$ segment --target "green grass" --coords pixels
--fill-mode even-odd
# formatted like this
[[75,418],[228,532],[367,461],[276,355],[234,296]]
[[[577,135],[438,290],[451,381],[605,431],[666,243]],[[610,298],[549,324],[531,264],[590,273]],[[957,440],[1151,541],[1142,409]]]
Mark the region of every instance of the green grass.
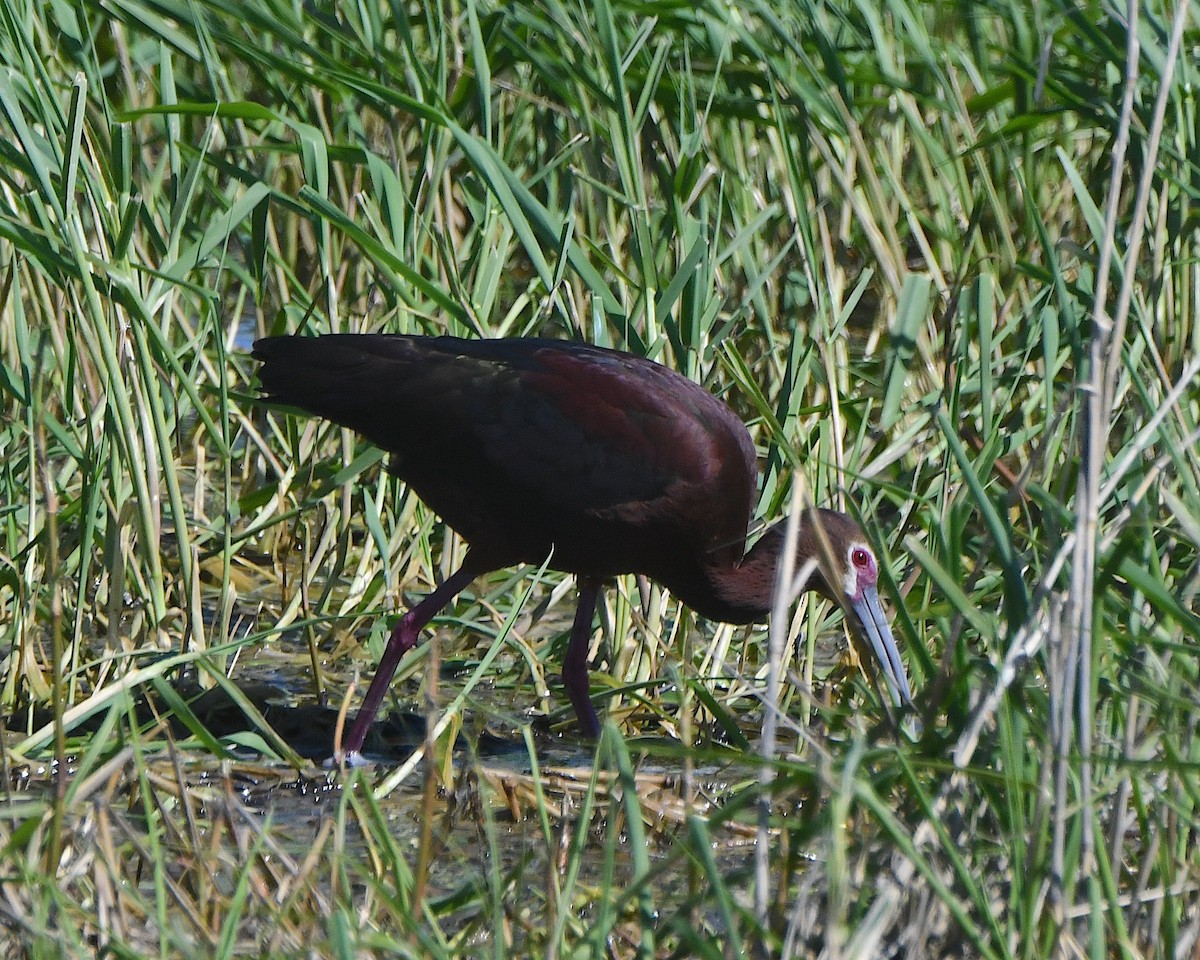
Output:
[[[566,955],[1191,956],[1200,937],[1199,795],[1200,277],[1196,6],[1095,4],[513,4],[33,3],[0,7],[0,698],[6,795],[0,809],[0,911],[6,955]],[[644,604],[632,577],[607,594],[595,690],[611,684],[613,727],[577,794],[543,771],[515,787],[469,755],[451,770],[443,742],[429,745],[448,797],[414,775],[378,799],[359,776],[301,827],[284,813],[248,813],[212,738],[179,739],[133,715],[132,697],[185,667],[238,680],[257,646],[296,629],[334,703],[346,693],[345,663],[367,674],[384,638],[382,618],[453,570],[464,548],[384,467],[381,454],[339,429],[257,406],[244,333],[358,330],[580,338],[660,359],[724,396],[748,422],[761,453],[763,518],[786,510],[799,483],[818,502],[857,510],[890,558],[883,581],[922,711],[921,730],[892,735],[869,685],[834,655],[841,615],[810,597],[789,625],[777,750],[757,763],[770,665],[766,632],[703,624],[655,587]],[[526,709],[563,706],[556,679],[574,594],[558,573],[522,570],[480,579],[438,622],[438,649],[404,667],[396,693],[418,707],[439,659],[495,693],[442,699],[451,728],[520,727]],[[666,769],[666,786],[645,787],[645,767]],[[255,777],[294,778],[282,762]]]

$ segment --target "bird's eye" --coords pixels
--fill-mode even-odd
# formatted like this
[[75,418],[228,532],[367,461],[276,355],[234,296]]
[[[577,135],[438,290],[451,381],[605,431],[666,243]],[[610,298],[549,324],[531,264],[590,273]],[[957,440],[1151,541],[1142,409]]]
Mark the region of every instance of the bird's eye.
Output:
[[852,552],[851,559],[855,567],[865,567],[869,565],[870,555],[868,551],[862,548],[855,548]]

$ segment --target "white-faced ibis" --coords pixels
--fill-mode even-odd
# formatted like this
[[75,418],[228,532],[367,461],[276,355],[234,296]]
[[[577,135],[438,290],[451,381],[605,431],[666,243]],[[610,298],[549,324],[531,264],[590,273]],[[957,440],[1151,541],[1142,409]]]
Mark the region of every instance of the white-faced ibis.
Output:
[[[449,337],[344,334],[313,337],[279,336],[257,340],[253,349],[266,397],[349,427],[392,454],[390,467],[470,545],[462,566],[399,620],[343,747],[347,756],[359,752],[401,658],[435,614],[479,575],[515,564],[545,562],[579,577],[578,607],[563,667],[562,680],[584,734],[595,737],[600,727],[589,693],[588,652],[595,605],[602,581],[627,572],[648,575],[705,618],[738,624],[764,620],[771,607],[783,526],[768,529],[748,552],[744,548],[758,488],[756,454],[748,430],[728,406],[686,378],[646,359],[585,344],[534,339],[466,340]],[[807,587],[839,602],[873,653],[895,701],[912,703],[905,671],[877,594],[877,559],[856,521],[843,514],[825,509],[816,513],[831,550],[822,551],[813,521],[806,515],[799,538],[798,560],[819,559]]]

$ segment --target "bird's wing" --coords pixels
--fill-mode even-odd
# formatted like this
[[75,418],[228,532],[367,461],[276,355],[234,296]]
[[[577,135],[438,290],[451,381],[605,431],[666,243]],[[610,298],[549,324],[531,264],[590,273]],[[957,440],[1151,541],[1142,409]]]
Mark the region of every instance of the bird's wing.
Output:
[[[753,446],[744,425],[725,404],[695,383],[658,364],[614,351],[555,341],[468,341],[458,363],[479,363],[478,378],[492,381],[490,388],[470,391],[475,401],[471,421],[483,454],[517,483],[574,509],[630,519],[693,507],[692,499],[734,507],[734,536],[744,535],[755,492],[757,471]],[[720,518],[708,517],[715,527]]]
[[455,338],[335,335],[316,338],[274,338],[256,343],[256,356],[265,361],[259,376],[269,396],[350,427],[393,454],[393,468],[453,524],[458,502],[474,501],[481,511],[505,498],[526,502],[531,513],[587,514],[635,523],[700,511],[707,525],[706,539],[715,543],[743,538],[757,485],[754,452],[747,430],[729,408],[698,385],[660,365],[624,354],[574,343],[526,339],[466,341]]

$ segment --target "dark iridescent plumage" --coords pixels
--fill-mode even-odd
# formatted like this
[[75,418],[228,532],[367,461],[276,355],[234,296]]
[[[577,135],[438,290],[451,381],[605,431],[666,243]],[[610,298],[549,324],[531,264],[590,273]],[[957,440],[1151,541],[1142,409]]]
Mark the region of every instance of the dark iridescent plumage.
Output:
[[[580,576],[579,608],[563,672],[564,683],[586,734],[596,735],[599,723],[588,694],[586,653],[599,581],[623,573],[645,573],[707,618],[737,623],[762,620],[770,609],[782,531],[769,531],[745,554],[746,533],[756,498],[757,471],[754,447],[744,425],[727,406],[695,383],[651,361],[579,343],[528,339],[488,340],[349,334],[261,339],[253,346],[266,396],[349,427],[392,454],[390,468],[471,545],[462,568],[401,619],[345,745],[347,753],[357,753],[402,654],[416,642],[418,632],[455,594],[484,572],[524,562],[542,563],[553,549],[552,567]],[[835,565],[824,562],[808,586],[842,602],[875,652],[894,697],[909,701],[908,681],[877,599],[877,561],[853,519],[831,511],[819,511]],[[799,554],[822,558],[811,522],[802,531]]]

